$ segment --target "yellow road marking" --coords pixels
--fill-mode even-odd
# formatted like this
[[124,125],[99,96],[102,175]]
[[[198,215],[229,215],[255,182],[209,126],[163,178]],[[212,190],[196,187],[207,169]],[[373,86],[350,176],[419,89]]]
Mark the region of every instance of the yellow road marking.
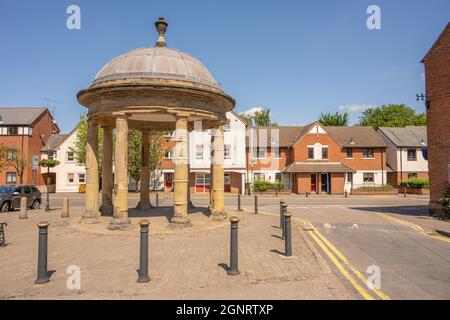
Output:
[[[314,231],[317,235],[330,249],[356,276],[364,283],[367,284],[367,280],[361,272],[353,266],[343,254],[326,238],[311,224],[313,223],[308,222],[309,225]],[[374,288],[369,288],[382,299],[385,300],[390,300],[390,297],[378,289]]]
[[352,285],[366,300],[374,300],[374,297],[369,294],[366,290],[357,283],[345,269],[339,261],[329,250],[323,243],[322,241],[318,239],[314,233],[310,233],[311,236],[335,265],[341,273]]
[[450,243],[450,239],[444,236],[430,232],[426,232],[423,228],[418,225],[411,222],[400,219],[384,213],[378,212],[376,214],[381,217],[392,222],[398,223],[404,225],[406,225],[428,236],[432,237],[436,239]]

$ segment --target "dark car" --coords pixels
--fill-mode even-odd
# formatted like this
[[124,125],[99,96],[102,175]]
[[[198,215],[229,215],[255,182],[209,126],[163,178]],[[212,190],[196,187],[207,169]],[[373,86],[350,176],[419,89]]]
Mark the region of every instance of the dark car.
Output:
[[41,202],[41,194],[39,190],[34,186],[30,185],[25,185],[11,186],[5,185],[7,186],[0,186],[0,212],[7,212],[16,209],[20,209],[20,202],[22,197],[27,197],[27,207],[34,209],[39,209]]

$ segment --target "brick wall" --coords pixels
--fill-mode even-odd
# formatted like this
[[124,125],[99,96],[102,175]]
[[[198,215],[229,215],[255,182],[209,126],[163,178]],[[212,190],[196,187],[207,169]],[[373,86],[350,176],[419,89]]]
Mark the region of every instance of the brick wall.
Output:
[[429,101],[429,107],[427,110],[427,137],[428,141],[430,189],[430,211],[436,213],[441,213],[440,206],[438,201],[442,196],[444,188],[449,183],[450,147],[450,22],[423,61],[425,68],[425,74],[426,94]]

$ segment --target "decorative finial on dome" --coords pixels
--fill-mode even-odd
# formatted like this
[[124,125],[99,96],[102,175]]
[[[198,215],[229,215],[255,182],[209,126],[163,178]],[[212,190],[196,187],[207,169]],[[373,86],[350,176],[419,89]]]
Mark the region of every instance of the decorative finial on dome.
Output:
[[168,24],[164,19],[165,18],[161,16],[155,23],[156,28],[159,35],[156,44],[157,47],[167,47],[167,45],[165,41],[164,35],[166,31]]

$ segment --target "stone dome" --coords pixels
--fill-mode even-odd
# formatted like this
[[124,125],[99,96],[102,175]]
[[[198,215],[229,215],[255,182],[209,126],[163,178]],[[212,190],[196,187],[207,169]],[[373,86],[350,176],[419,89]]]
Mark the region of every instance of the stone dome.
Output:
[[197,59],[176,49],[163,46],[146,48],[138,48],[113,59],[109,62],[100,70],[96,76],[93,84],[114,80],[147,79],[161,79],[185,81],[198,83],[216,88],[221,89],[219,84],[213,77],[206,67]]

